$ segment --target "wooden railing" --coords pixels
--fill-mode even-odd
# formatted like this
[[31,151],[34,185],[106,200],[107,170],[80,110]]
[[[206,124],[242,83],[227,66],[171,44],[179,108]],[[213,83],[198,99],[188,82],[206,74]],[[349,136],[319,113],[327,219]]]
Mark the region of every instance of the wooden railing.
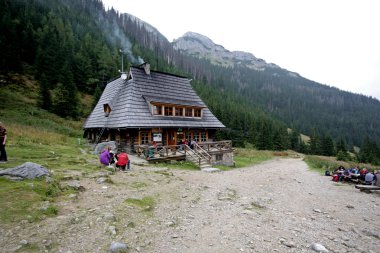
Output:
[[232,141],[230,140],[223,140],[225,141],[211,142],[206,142],[198,143],[198,146],[202,147],[204,150],[208,152],[213,151],[232,150]]
[[192,150],[201,157],[201,159],[205,160],[206,161],[210,164],[211,164],[211,155],[197,143],[195,143],[193,144],[193,148]]
[[206,162],[209,165],[211,165],[211,159],[212,159],[211,155],[206,152],[205,150],[195,143],[194,145],[193,143],[193,148],[191,148],[187,145],[184,146],[186,156],[188,160],[190,160],[198,165],[198,167],[201,167],[202,161]]
[[184,147],[183,146],[185,145],[169,145],[165,146],[159,145],[155,146],[151,145],[138,145],[136,146],[135,147],[135,151],[138,156],[142,156],[146,158],[148,160],[153,158],[166,157],[181,155],[185,155]]
[[216,142],[211,142],[193,143],[192,148],[185,144],[175,145],[165,145],[167,146],[159,145],[154,146],[152,145],[135,145],[135,151],[138,156],[141,156],[148,160],[155,158],[159,158],[172,157],[183,155],[188,155],[195,158],[196,156],[198,161],[204,160],[211,164],[211,156],[209,152],[221,151],[226,150],[224,151],[232,150],[232,141],[220,141]]

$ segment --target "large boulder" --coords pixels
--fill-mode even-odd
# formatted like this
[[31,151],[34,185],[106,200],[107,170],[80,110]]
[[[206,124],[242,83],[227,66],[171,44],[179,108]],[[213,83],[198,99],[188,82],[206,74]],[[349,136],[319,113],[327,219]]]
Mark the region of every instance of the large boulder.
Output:
[[12,179],[12,178],[19,179],[32,179],[44,176],[50,176],[50,172],[47,169],[40,165],[35,163],[29,162],[27,162],[23,164],[14,168],[5,169],[0,171],[0,176],[7,176]]

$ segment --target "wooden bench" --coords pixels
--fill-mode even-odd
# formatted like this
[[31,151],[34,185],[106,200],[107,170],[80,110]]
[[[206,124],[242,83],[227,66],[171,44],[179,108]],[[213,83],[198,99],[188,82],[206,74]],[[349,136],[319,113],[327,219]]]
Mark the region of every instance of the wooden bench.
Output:
[[380,190],[380,187],[379,186],[369,185],[355,185],[356,190],[357,189],[360,189],[360,191],[369,192],[375,190]]

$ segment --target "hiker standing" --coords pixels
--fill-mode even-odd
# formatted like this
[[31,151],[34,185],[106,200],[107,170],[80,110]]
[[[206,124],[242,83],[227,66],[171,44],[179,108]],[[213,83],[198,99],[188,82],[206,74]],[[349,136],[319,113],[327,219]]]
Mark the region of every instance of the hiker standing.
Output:
[[6,129],[3,124],[4,123],[0,122],[0,163],[6,163],[7,161],[7,157],[5,148],[7,137]]

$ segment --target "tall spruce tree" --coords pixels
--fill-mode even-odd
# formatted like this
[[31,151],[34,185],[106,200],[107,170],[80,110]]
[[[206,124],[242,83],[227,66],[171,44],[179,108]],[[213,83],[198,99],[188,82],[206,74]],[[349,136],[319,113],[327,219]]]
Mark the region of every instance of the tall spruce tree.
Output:
[[299,132],[295,129],[292,129],[290,135],[290,147],[291,149],[296,151],[300,151],[300,145],[301,141],[300,140],[300,136]]
[[38,103],[41,108],[50,111],[52,108],[52,99],[51,94],[47,80],[45,74],[41,74],[41,79],[39,83],[40,88],[39,93],[39,103]]
[[69,62],[66,62],[63,67],[60,74],[59,78],[59,82],[56,91],[56,95],[54,103],[54,109],[55,113],[63,117],[70,117],[76,119],[79,115],[79,101],[77,89],[73,81],[73,76],[69,66]]
[[376,142],[371,140],[370,139],[368,136],[363,140],[358,156],[359,161],[365,163],[380,164],[380,150]]
[[332,139],[330,135],[326,134],[324,134],[320,139],[320,154],[326,156],[333,156],[334,154],[334,144]]
[[310,154],[320,154],[319,139],[319,138],[315,129],[314,128],[310,137],[309,144],[309,150]]

